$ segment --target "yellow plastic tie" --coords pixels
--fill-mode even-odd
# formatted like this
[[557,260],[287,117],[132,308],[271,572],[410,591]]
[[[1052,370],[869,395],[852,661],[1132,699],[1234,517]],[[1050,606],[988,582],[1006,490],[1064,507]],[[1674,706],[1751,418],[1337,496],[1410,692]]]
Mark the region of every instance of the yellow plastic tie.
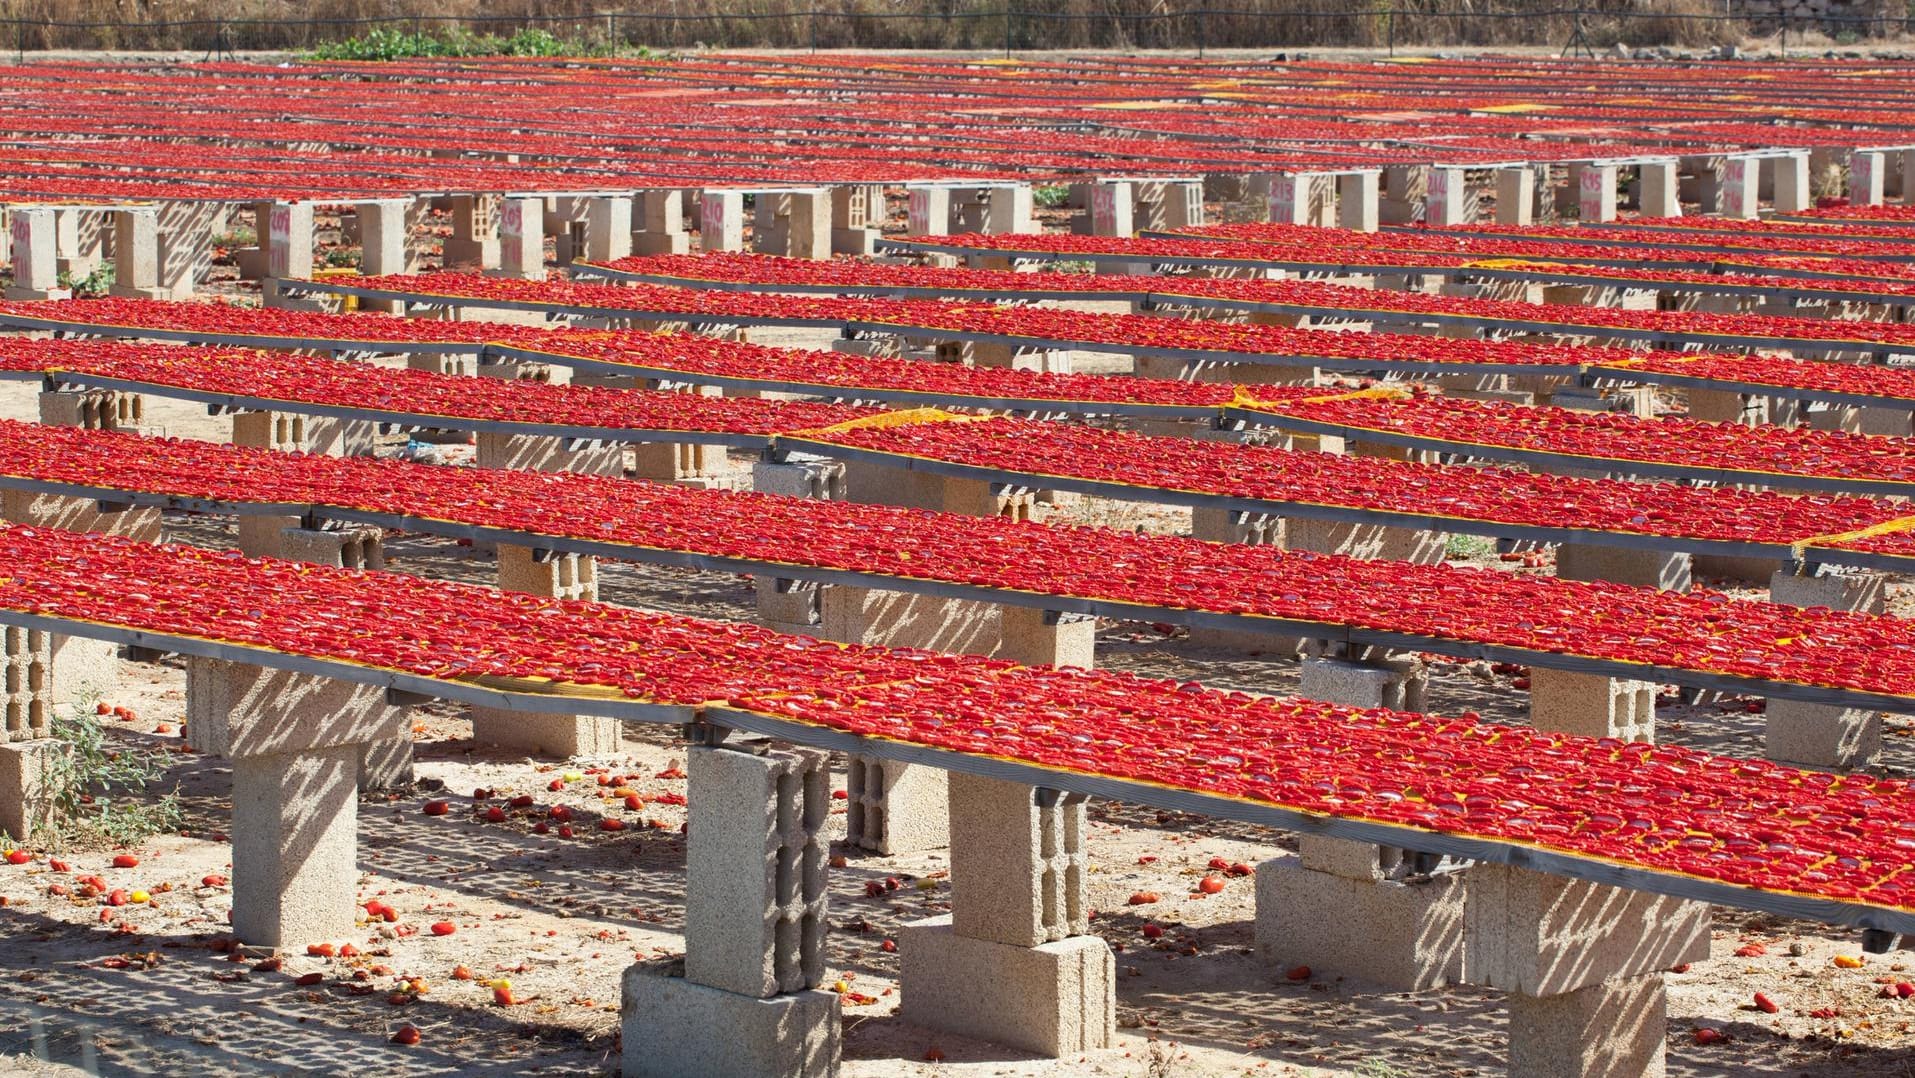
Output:
[[1915,530],[1915,516],[1907,516],[1889,520],[1860,529],[1838,534],[1808,538],[1791,544],[1792,555],[1799,560],[1809,546],[1832,546],[1878,536]]

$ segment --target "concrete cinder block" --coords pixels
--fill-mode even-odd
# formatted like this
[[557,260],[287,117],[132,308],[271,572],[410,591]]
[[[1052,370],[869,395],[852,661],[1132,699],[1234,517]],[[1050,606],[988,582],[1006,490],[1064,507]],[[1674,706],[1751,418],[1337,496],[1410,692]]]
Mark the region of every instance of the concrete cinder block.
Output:
[[1878,711],[1805,703],[1793,700],[1769,699],[1765,710],[1766,754],[1769,759],[1799,767],[1823,770],[1846,771],[1869,766],[1878,758],[1882,747],[1882,717]]
[[1664,979],[1660,973],[1596,984],[1570,993],[1540,997],[1514,992],[1508,998],[1509,1060],[1507,1072],[1510,1078],[1660,1078],[1665,1072],[1666,1009]]
[[944,848],[950,845],[949,773],[940,768],[856,755],[847,758],[847,796],[846,842],[851,846],[890,856]]
[[618,719],[604,716],[506,710],[475,705],[469,708],[475,742],[508,748],[521,749],[531,754],[566,758],[614,755],[623,749],[622,725]]
[[392,740],[410,735],[409,709],[388,704],[383,688],[310,675],[262,668],[251,664],[189,656],[187,663],[187,723],[193,746],[200,752],[231,757],[287,754]]
[[108,389],[63,389],[39,393],[38,400],[40,422],[47,425],[78,427],[89,429],[134,431],[144,423],[143,399],[140,394]]
[[952,201],[952,190],[949,186],[930,184],[907,184],[907,234],[912,236],[947,235],[951,233]]
[[1385,879],[1402,864],[1403,850],[1373,844],[1306,833],[1298,835],[1300,862],[1304,868],[1362,881],[1377,881]]
[[950,862],[953,885],[952,929],[961,936],[1023,948],[1087,933],[1089,909],[1086,893],[1087,859],[1083,849],[1087,797],[1037,789],[1017,783],[954,772],[950,777]]
[[633,205],[630,196],[596,196],[587,200],[584,209],[584,218],[586,233],[583,255],[587,261],[606,262],[626,257],[631,254],[631,237],[633,230]]
[[274,202],[269,207],[266,227],[260,233],[261,242],[265,246],[267,275],[272,278],[293,279],[311,278],[314,266],[313,245],[313,204],[309,202]]
[[912,1024],[976,1038],[1054,1058],[1109,1047],[1115,1039],[1115,961],[1109,947],[1101,938],[1080,936],[1026,948],[968,937],[954,930],[949,917],[941,917],[902,925],[899,934],[901,1017]]
[[1284,518],[1265,514],[1248,513],[1232,510],[1208,508],[1197,508],[1192,511],[1191,538],[1212,542],[1283,546],[1285,537]]
[[1341,555],[1368,560],[1408,561],[1418,564],[1439,564],[1446,555],[1447,535],[1439,531],[1293,517],[1285,520],[1284,539],[1288,549]]
[[[1829,770],[1849,770],[1867,766],[1879,756],[1882,745],[1882,718],[1878,711],[1771,699],[1766,707],[1766,753],[1769,759],[1801,767]],[[1879,573],[1859,572],[1806,576],[1778,570],[1770,579],[1771,601],[1793,606],[1881,614],[1886,608],[1886,577]]]
[[42,631],[10,626],[0,629],[0,644],[4,649],[5,708],[4,721],[0,726],[0,743],[32,740],[46,737],[54,706],[53,687],[53,635]]
[[760,998],[816,987],[822,981],[827,895],[825,881],[827,846],[824,831],[829,814],[827,756],[815,751],[750,752],[739,749],[697,747],[688,752],[689,803],[686,906],[686,978],[699,984]]
[[1534,667],[1530,670],[1531,723],[1536,729],[1582,736],[1649,742],[1655,741],[1655,700],[1658,687],[1656,683]]
[[1470,983],[1533,996],[1557,996],[1619,978],[1637,977],[1708,958],[1711,914],[1706,904],[1591,883],[1503,865],[1479,863],[1469,868],[1468,939],[1465,975]]
[[235,542],[240,552],[250,558],[283,558],[282,541],[284,531],[301,526],[301,517],[293,516],[248,514],[237,517]]
[[1495,173],[1495,224],[1526,226],[1533,223],[1534,215],[1536,177],[1534,171],[1526,167],[1497,169]]
[[232,825],[233,893],[232,923],[235,936],[251,946],[280,947],[340,937],[352,930],[356,882],[355,839],[359,754],[354,744],[284,753],[236,756],[233,760],[233,814]]
[[1363,232],[1376,232],[1380,223],[1380,170],[1362,170],[1337,174],[1336,179],[1336,223],[1339,228]]
[[232,416],[232,444],[252,448],[268,449],[281,452],[298,452],[307,450],[306,416],[295,413],[264,411],[240,411]]
[[1361,708],[1387,708],[1399,711],[1423,711],[1428,681],[1427,672],[1420,663],[1404,660],[1381,663],[1358,662],[1336,657],[1307,658],[1302,665],[1298,695],[1309,699]]
[[442,263],[445,268],[473,271],[498,270],[500,262],[499,217],[499,200],[494,194],[455,194],[448,198],[452,235],[445,239],[442,246]]
[[633,964],[623,976],[621,997],[622,1049],[621,1075],[625,1078],[682,1078],[693,1075],[712,1078],[831,1078],[839,1072],[842,1033],[841,998],[833,991],[811,990],[761,999],[698,984],[685,978],[677,960]]
[[305,422],[308,453],[335,456],[372,456],[377,448],[378,438],[376,423],[321,416],[310,416]]
[[20,842],[26,842],[36,829],[48,822],[52,809],[52,801],[46,785],[47,771],[53,753],[65,750],[64,742],[42,738],[35,740],[16,740],[0,745],[0,833]]
[[161,511],[156,507],[103,508],[95,499],[11,490],[0,493],[0,514],[10,521],[27,525],[117,536],[141,542],[158,542],[161,537]]
[[1445,873],[1412,883],[1360,878],[1307,868],[1299,858],[1283,857],[1259,864],[1255,878],[1257,948],[1263,962],[1288,966],[1307,965],[1314,971],[1370,983],[1394,991],[1425,991],[1458,981],[1463,973],[1467,884],[1460,873]]
[[636,477],[662,482],[679,482],[714,479],[725,476],[730,472],[730,462],[723,447],[703,444],[671,442],[644,442],[631,446]]
[[48,700],[55,709],[85,705],[115,691],[121,683],[121,664],[118,647],[109,641],[53,633],[50,639],[52,685]]
[[577,472],[618,477],[625,473],[626,447],[617,443],[569,443],[564,439],[554,437],[480,432],[476,439],[475,465],[480,468]]
[[1002,643],[1000,604],[942,598],[845,585],[822,588],[820,600],[821,618],[819,637],[843,643],[904,647],[991,656]]
[[1089,669],[1095,665],[1096,619],[1091,616],[1005,604],[999,612],[1000,639],[995,656],[1024,665],[1065,666]]
[[13,271],[13,280],[6,293],[6,298],[12,300],[43,300],[67,293],[58,287],[58,274],[55,212],[52,208],[14,207],[9,211],[10,260]]
[[109,289],[111,295],[144,299],[172,299],[172,291],[161,288],[158,213],[149,206],[116,210],[112,215],[114,238],[113,252],[114,282]]
[[597,559],[590,555],[536,549],[502,542],[497,546],[498,562],[498,585],[501,589],[552,598],[595,602],[598,598]]
[[544,249],[544,200],[537,198],[504,198],[499,205],[499,261],[497,269],[490,272],[499,276],[541,280],[545,274]]
[[817,635],[822,624],[821,594],[825,589],[810,582],[759,575],[753,579],[758,623],[768,625],[803,626],[805,635]]
[[701,192],[699,205],[700,233],[700,249],[705,252],[740,251],[744,246],[743,228],[744,224],[743,192],[734,190],[708,190]]
[[1872,572],[1847,572],[1808,576],[1785,571],[1778,571],[1770,577],[1770,598],[1772,602],[1803,608],[1821,608],[1879,615],[1886,610],[1886,575]]
[[1678,162],[1670,160],[1642,162],[1639,166],[1639,186],[1638,190],[1639,214],[1644,217],[1666,218],[1681,216]]
[[757,461],[752,464],[752,488],[755,492],[782,496],[826,500],[844,500],[846,492],[844,466],[842,462],[821,458],[801,458],[781,462]]
[[298,527],[284,528],[280,535],[278,556],[285,559],[340,568],[378,570],[384,567],[383,532],[380,528],[368,525],[347,525],[314,529]]
[[1813,193],[1811,188],[1809,153],[1799,152],[1771,158],[1771,166],[1773,170],[1772,203],[1776,213],[1798,213],[1810,208],[1813,202]]
[[1557,547],[1557,576],[1563,580],[1602,581],[1668,590],[1687,591],[1692,583],[1692,558],[1686,553],[1579,543],[1563,543]]

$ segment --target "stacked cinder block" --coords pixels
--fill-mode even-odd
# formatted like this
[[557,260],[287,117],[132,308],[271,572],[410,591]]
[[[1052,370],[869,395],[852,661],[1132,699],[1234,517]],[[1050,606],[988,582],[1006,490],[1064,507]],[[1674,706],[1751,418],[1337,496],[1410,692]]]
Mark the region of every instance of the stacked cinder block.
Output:
[[500,262],[499,219],[499,197],[491,194],[455,194],[448,197],[449,218],[452,234],[444,239],[442,246],[442,264],[444,268],[477,271],[497,270]]
[[968,774],[950,775],[952,914],[904,925],[900,933],[902,1017],[912,1023],[1054,1057],[1107,1047],[1114,1037],[1115,963],[1107,943],[1089,934],[1084,843],[1086,798]]
[[498,210],[499,255],[497,269],[489,272],[502,277],[532,279],[542,279],[545,273],[544,238],[544,200],[536,197],[508,197],[500,200]]
[[631,237],[631,246],[633,254],[650,256],[667,255],[683,255],[689,253],[690,236],[685,227],[686,210],[685,195],[680,188],[640,190],[634,193],[633,231]]
[[1667,1032],[1663,971],[1709,957],[1710,921],[1707,905],[1557,877],[1503,865],[1477,864],[1470,869],[1465,980],[1508,992],[1510,1044],[1508,1073],[1514,1078],[1540,1078],[1567,1074],[1629,1076],[1662,1074]]
[[831,211],[830,253],[870,256],[876,252],[876,244],[886,220],[884,186],[875,184],[836,185],[830,189]]
[[5,710],[0,731],[0,833],[24,841],[46,817],[49,807],[43,778],[49,754],[58,748],[49,738],[54,702],[52,698],[52,639],[49,633],[17,627],[0,628],[0,645],[4,645]]
[[54,209],[38,207],[15,207],[9,211],[10,255],[13,278],[5,294],[8,300],[40,300],[65,297],[70,291],[60,287],[56,240],[57,222]]
[[1256,937],[1259,956],[1265,963],[1285,967],[1308,966],[1312,971],[1354,979],[1396,991],[1422,991],[1441,987],[1462,978],[1465,945],[1464,922],[1467,888],[1460,872],[1417,873],[1403,850],[1307,834],[1299,836],[1300,856],[1275,858],[1258,866],[1256,876]]
[[[1419,872],[1400,849],[1306,834],[1297,857],[1274,858],[1258,869],[1256,931],[1264,960],[1346,976],[1399,991],[1419,991],[1447,984],[1459,977],[1464,946],[1462,911],[1467,896],[1463,876],[1455,872]],[[1375,649],[1353,652],[1318,646],[1303,666],[1300,696],[1363,708],[1421,711],[1428,677],[1420,662]]]
[[[469,709],[474,741],[559,757],[606,755],[620,751],[623,725],[614,717],[499,709],[474,704]],[[497,546],[499,588],[555,599],[594,601],[599,597],[595,557],[502,543]]]
[[269,283],[262,291],[263,302],[268,306],[296,308],[316,307],[313,302],[286,296],[270,284],[274,281],[311,278],[314,268],[314,208],[311,202],[274,202],[260,206],[265,215],[259,238],[264,252],[264,279]]
[[[1770,699],[1765,707],[1768,758],[1795,766],[1828,770],[1850,770],[1871,765],[1882,746],[1882,713],[1872,709],[1809,704],[1791,700]],[[1782,571],[1776,571],[1770,582],[1770,601],[1803,608],[1816,607],[1878,615],[1886,610],[1886,578],[1879,573],[1851,572],[1816,575]]]
[[[412,781],[413,757],[409,709],[389,703],[382,689],[335,680],[268,670],[248,664],[193,656],[187,659],[185,740],[196,752],[227,757],[244,751],[262,752],[270,748],[269,735],[260,732],[285,719],[281,706],[297,705],[303,720],[333,723],[352,730],[352,736],[335,744],[351,744],[355,753],[354,780],[362,790],[405,785]],[[245,736],[257,738],[233,747],[234,730],[251,731]]]
[[356,794],[386,776],[363,774],[367,761],[380,762],[375,746],[410,743],[410,710],[390,704],[382,688],[238,663],[192,657],[188,665],[188,734],[197,750],[227,756],[233,767],[233,930],[241,942],[279,948],[348,934],[354,918]]
[[830,806],[824,753],[698,747],[690,750],[685,953],[683,960],[637,963],[625,973],[621,1004],[623,1071],[626,1076],[827,1076],[837,1072],[841,1037],[839,996],[817,988],[823,979],[827,852],[823,833]]
[[760,190],[754,193],[752,246],[759,253],[792,258],[827,259],[832,253],[832,211],[830,190],[821,187]]
[[739,251],[744,249],[744,192],[740,190],[706,189],[701,192],[699,203],[699,227],[700,247],[703,252]]

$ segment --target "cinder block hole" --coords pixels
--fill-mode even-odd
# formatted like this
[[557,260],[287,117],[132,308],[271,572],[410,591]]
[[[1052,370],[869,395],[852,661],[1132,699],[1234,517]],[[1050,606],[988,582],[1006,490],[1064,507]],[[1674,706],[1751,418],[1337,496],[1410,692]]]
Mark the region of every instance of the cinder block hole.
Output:
[[776,833],[781,836],[788,835],[799,820],[801,791],[798,777],[788,771],[777,775],[775,792],[776,814]]
[[45,663],[37,660],[30,663],[27,668],[27,684],[30,691],[36,694],[43,693],[47,687],[47,672]]
[[808,841],[814,841],[821,832],[829,816],[830,802],[827,779],[829,774],[824,767],[814,767],[802,776],[803,799],[802,816],[804,831]]
[[803,849],[786,844],[777,848],[774,887],[774,899],[781,906],[788,905],[799,899],[798,888],[800,881],[799,860]]

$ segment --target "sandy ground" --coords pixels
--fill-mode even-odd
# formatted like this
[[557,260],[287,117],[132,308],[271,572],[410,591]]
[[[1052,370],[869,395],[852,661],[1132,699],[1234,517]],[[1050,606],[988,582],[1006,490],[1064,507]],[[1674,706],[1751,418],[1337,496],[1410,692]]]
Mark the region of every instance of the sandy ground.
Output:
[[[604,1074],[617,1067],[619,974],[633,961],[681,951],[684,781],[672,776],[683,754],[669,730],[632,727],[620,756],[556,764],[474,744],[460,707],[434,704],[417,711],[418,785],[361,799],[359,900],[390,904],[396,919],[368,921],[334,944],[357,954],[234,956],[224,938],[228,907],[230,775],[224,762],[186,753],[177,734],[184,717],[183,668],[171,662],[128,664],[122,686],[104,701],[134,711],[133,721],[105,720],[117,748],[162,759],[188,813],[184,830],[140,845],[136,868],[112,868],[113,850],[83,846],[55,852],[70,868],[0,866],[0,1073],[144,1075],[369,1074]],[[1043,1060],[907,1025],[897,1019],[897,954],[886,949],[901,923],[949,909],[943,853],[887,859],[852,854],[831,876],[830,984],[845,993],[845,1074],[857,1078],[912,1074],[999,1076],[1488,1075],[1502,1073],[1506,1038],[1499,994],[1464,987],[1415,995],[1383,994],[1353,979],[1291,978],[1280,953],[1267,965],[1254,954],[1252,880],[1240,877],[1212,897],[1193,888],[1213,858],[1254,865],[1295,847],[1283,832],[1093,801],[1090,848],[1093,927],[1119,954],[1118,1044],[1077,1059]],[[1719,909],[1712,958],[1668,977],[1670,1072],[1675,1075],[1915,1075],[1915,1000],[1882,999],[1884,985],[1915,978],[1915,955],[1870,956],[1859,970],[1837,968],[1834,956],[1860,954],[1853,933]],[[1204,649],[1146,624],[1101,624],[1098,661],[1107,667],[1262,692],[1292,692],[1299,669],[1294,658]],[[694,615],[746,620],[754,608],[748,579],[617,563],[600,569],[604,600]],[[1520,723],[1528,708],[1523,673],[1433,658],[1432,710]],[[1762,722],[1741,698],[1685,703],[1664,692],[1660,730],[1664,741],[1759,757]],[[470,549],[424,536],[389,537],[396,570],[489,582],[493,564]],[[1187,511],[1076,498],[1062,508],[1065,519],[1155,531],[1185,531]],[[147,419],[157,433],[224,440],[228,422],[189,405],[148,397]],[[230,546],[230,519],[169,516],[169,539]],[[85,875],[151,900],[111,909],[78,895]],[[1885,770],[1915,774],[1909,726],[1892,719]],[[32,387],[0,384],[0,417],[34,418]],[[533,804],[489,823],[475,812],[524,794]],[[517,1002],[501,1007],[486,981],[507,977]],[[571,811],[574,835],[562,838],[551,821],[556,805]],[[404,1023],[422,1031],[415,1047],[388,1041]],[[1893,605],[1908,616],[1915,593],[1898,584]],[[1728,1041],[1698,1046],[1696,1028],[1724,1031]],[[770,343],[818,343],[818,336],[793,332]],[[1127,905],[1136,891],[1158,892],[1158,903]],[[428,817],[422,806],[443,797],[451,811]],[[1758,991],[1778,1004],[1772,1015],[1754,1007]],[[1510,569],[1486,551],[1464,560]],[[235,295],[251,288],[222,282],[213,290]]]

